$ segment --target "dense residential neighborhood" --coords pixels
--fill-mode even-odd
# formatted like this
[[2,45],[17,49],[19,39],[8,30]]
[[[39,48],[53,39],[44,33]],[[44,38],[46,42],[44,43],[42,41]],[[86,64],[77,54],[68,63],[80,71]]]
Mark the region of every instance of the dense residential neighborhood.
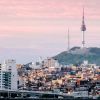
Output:
[[48,58],[43,61],[39,62],[31,63],[24,65],[17,65],[18,73],[19,77],[18,75],[18,89],[22,90],[37,91],[47,91],[70,94],[71,95],[75,97],[75,98],[80,97],[94,97],[92,96],[99,97],[100,95],[100,66],[98,66],[95,64],[89,64],[88,61],[83,61],[83,63],[77,66],[71,65],[60,65],[57,60],[56,60],[52,58]]

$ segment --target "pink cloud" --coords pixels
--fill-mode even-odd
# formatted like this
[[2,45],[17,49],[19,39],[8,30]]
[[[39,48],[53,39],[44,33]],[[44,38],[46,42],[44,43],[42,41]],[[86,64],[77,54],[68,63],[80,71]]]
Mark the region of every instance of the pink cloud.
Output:
[[[80,30],[82,19],[82,8],[84,4],[85,10],[85,15],[87,30],[87,34],[90,34],[92,30],[92,32],[97,32],[98,35],[100,32],[99,27],[100,13],[99,9],[100,9],[99,5],[100,1],[98,0],[0,0],[0,36],[1,42],[2,42],[6,45],[4,46],[11,47],[15,46],[17,47],[26,46],[25,44],[29,45],[30,47],[36,43],[38,44],[35,44],[40,46],[39,42],[40,43],[42,41],[48,43],[55,43],[55,45],[61,42],[62,44],[64,40],[62,39],[66,36],[68,26],[70,29],[70,34],[72,35],[73,41],[77,39],[78,39],[77,44],[79,44],[81,39],[81,34],[80,36],[81,30]],[[9,42],[7,44],[3,39],[7,40],[8,38]],[[46,47],[49,44],[45,44],[45,49]],[[91,23],[91,21],[95,21],[95,23]],[[21,42],[18,42],[18,38],[19,40]],[[23,40],[23,41],[21,40],[22,38]],[[90,38],[89,36],[88,39]]]
[[4,1],[6,0],[1,0],[0,2],[0,6],[1,10],[0,11],[1,15],[4,15],[18,17],[26,17],[27,19],[27,17],[31,18],[29,17],[38,18],[73,18],[81,16],[82,6],[85,5],[87,16],[91,18],[91,17],[95,18],[100,16],[99,10],[93,10],[93,8],[98,8],[97,3],[99,3],[99,1],[97,0],[93,0],[90,2],[89,2],[86,0],[76,0],[78,1],[72,0],[61,0],[63,1],[57,0],[52,0],[54,1],[48,0],[28,0],[30,1],[24,0],[16,0],[12,1],[14,0],[10,0]]

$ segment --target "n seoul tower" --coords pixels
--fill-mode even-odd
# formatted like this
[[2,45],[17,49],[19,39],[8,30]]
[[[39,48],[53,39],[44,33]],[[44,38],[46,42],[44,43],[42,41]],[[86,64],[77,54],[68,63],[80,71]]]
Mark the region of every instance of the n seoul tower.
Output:
[[83,7],[83,12],[82,21],[81,30],[83,34],[82,39],[82,46],[84,49],[85,45],[85,34],[86,28],[84,16],[84,9]]

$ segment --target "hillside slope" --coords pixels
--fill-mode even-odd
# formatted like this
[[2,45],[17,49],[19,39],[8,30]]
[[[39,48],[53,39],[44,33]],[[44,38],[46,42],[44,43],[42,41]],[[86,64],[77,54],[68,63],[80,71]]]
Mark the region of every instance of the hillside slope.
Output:
[[83,62],[84,60],[88,60],[90,64],[91,63],[94,63],[98,65],[100,65],[100,48],[90,47],[92,48],[87,48],[73,47],[73,48],[69,50],[69,52],[66,51],[62,52],[54,57],[52,57],[56,59],[60,62],[59,63],[66,65],[64,64],[79,64]]

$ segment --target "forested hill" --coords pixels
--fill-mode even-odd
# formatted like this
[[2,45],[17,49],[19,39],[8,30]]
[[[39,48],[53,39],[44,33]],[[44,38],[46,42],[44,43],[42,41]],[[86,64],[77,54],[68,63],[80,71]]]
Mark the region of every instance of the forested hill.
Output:
[[60,62],[59,63],[66,65],[67,64],[79,64],[83,62],[84,60],[88,60],[90,64],[91,63],[94,63],[98,65],[100,65],[100,48],[93,47],[87,48],[74,47],[72,48],[68,51],[66,51],[62,52],[54,57],[52,57],[56,59]]

